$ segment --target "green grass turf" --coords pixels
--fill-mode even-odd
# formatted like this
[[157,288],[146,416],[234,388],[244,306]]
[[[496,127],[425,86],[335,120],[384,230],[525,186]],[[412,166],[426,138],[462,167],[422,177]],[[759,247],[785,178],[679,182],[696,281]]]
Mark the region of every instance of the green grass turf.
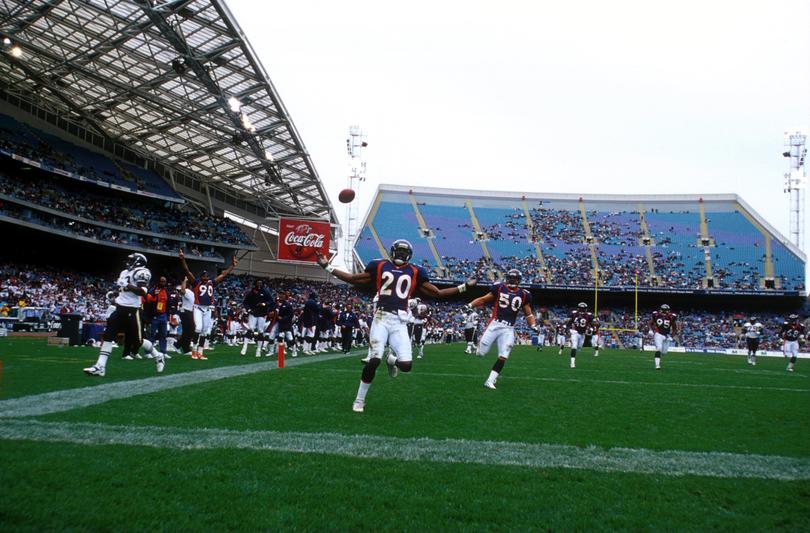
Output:
[[[157,376],[154,362],[148,359],[129,361],[121,360],[122,348],[115,348],[107,364],[107,375],[102,379],[91,379],[84,375],[81,369],[95,364],[100,349],[89,347],[67,347],[47,346],[43,338],[8,338],[0,338],[0,361],[2,365],[0,376],[0,400],[29,395],[119,381]],[[187,357],[174,357],[168,361],[169,369],[167,374],[241,364],[250,364],[269,359],[265,357],[258,359],[254,357],[255,349],[251,349],[245,357],[238,357],[238,349],[217,346],[214,351],[206,352],[209,361],[192,360]]]
[[[480,465],[423,463],[245,450],[166,450],[129,446],[85,446],[0,440],[0,529],[128,529],[220,530],[225,529],[593,530],[604,529],[657,530],[810,530],[810,483],[666,476]],[[461,345],[427,346],[425,359],[416,361],[413,373],[392,380],[382,367],[369,393],[365,414],[350,412],[362,368],[355,357],[204,383],[41,417],[51,421],[81,421],[117,424],[316,432],[503,441],[810,456],[810,362],[800,361],[796,374],[786,373],[783,359],[761,358],[758,367],[749,367],[741,357],[683,354],[667,356],[662,372],[653,371],[651,354],[607,350],[597,360],[587,348],[578,359],[578,369],[568,369],[568,357],[519,346],[506,366],[495,392],[481,387],[494,359],[465,356]],[[61,361],[75,349],[45,348],[43,342],[0,341],[0,357],[4,362],[3,386],[17,395],[155,375],[151,362],[111,360],[105,379],[83,377],[80,368],[94,359],[94,349],[74,365]],[[167,373],[234,364],[253,364],[254,358],[239,358],[236,349],[217,348],[208,363],[172,358]],[[9,366],[14,380],[23,383],[9,384]]]

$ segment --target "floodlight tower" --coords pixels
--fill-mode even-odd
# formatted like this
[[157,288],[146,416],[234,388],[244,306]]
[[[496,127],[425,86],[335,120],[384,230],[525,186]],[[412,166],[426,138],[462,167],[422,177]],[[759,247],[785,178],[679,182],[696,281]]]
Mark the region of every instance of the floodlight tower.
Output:
[[807,183],[805,161],[807,153],[806,142],[806,130],[797,129],[785,132],[785,141],[786,151],[782,153],[784,157],[789,159],[789,171],[784,174],[785,186],[783,191],[789,194],[789,206],[790,211],[789,222],[790,239],[800,250],[804,251],[805,225],[805,191]]
[[349,272],[354,272],[355,268],[353,252],[353,245],[359,231],[358,225],[359,221],[359,185],[366,180],[366,162],[364,156],[364,150],[368,145],[365,134],[359,126],[349,126],[349,134],[346,143],[349,160],[349,171],[347,181],[347,188],[356,192],[354,200],[346,204],[344,225],[345,231],[344,237],[343,260]]

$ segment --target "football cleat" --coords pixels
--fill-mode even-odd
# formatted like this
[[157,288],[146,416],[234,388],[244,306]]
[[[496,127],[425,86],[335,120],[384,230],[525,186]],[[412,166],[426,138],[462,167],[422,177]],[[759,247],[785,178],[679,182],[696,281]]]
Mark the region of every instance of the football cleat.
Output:
[[352,407],[352,411],[355,412],[360,413],[364,412],[364,400],[355,400],[353,403]]
[[484,382],[484,387],[489,389],[496,390],[496,388],[495,383],[488,380]]
[[208,360],[208,359],[203,353],[199,353],[197,359],[202,360]]
[[122,360],[125,360],[130,361],[136,359],[130,355],[125,355],[127,356],[122,357]]
[[413,248],[410,242],[404,239],[398,239],[393,242],[390,248],[390,256],[391,260],[395,265],[400,266],[407,264],[410,260],[413,254]]
[[163,355],[164,354],[156,353],[154,358],[155,360],[156,365],[156,369],[158,373],[162,373],[165,367],[165,360]]
[[90,367],[83,369],[84,373],[89,376],[94,376],[105,377],[105,367],[102,367],[96,364]]
[[387,361],[388,371],[390,377],[395,379],[398,375],[399,371],[395,363],[393,364],[392,364]]

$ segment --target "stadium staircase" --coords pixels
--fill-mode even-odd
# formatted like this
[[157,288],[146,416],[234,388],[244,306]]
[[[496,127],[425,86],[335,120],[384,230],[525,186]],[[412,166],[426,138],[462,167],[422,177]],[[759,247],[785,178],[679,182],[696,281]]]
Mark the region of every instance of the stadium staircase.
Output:
[[411,203],[418,223],[418,229],[421,237],[426,240],[434,259],[436,266],[443,272],[445,268],[443,262],[435,244],[435,236],[427,224],[419,209],[418,203],[414,194],[410,194]]
[[593,236],[587,216],[587,212],[585,206],[584,201],[581,197],[579,200],[579,209],[581,216],[582,224],[587,244],[589,248],[592,262],[592,274],[594,282],[598,284],[601,278],[599,264],[596,249],[597,244]]
[[542,241],[542,237],[536,234],[530,212],[525,197],[521,201],[521,206],[525,217],[527,228],[527,238],[530,244],[532,244],[536,255],[540,263],[541,267],[538,273],[543,281],[547,283],[551,281],[548,275],[548,271],[540,244]]
[[654,242],[650,234],[649,228],[646,221],[644,204],[639,203],[637,207],[639,215],[639,221],[642,234],[640,245],[644,247],[646,260],[648,267],[650,279],[654,285],[661,285],[661,279],[656,274],[655,266],[651,249],[654,244]]
[[708,221],[706,215],[704,202],[701,197],[699,201],[700,231],[700,236],[697,243],[699,247],[703,247],[705,268],[705,276],[703,280],[703,288],[709,287],[710,279],[713,286],[715,281],[712,271],[712,249],[714,246],[714,240],[709,236]]
[[[482,229],[477,217],[471,201],[467,200],[465,202],[465,207],[467,208],[474,232],[473,236],[473,240],[478,242],[480,245],[484,256],[491,265],[492,263],[492,256],[487,245],[488,236]],[[488,271],[488,278],[491,282],[500,277],[499,272],[496,276],[495,268],[490,268]]]

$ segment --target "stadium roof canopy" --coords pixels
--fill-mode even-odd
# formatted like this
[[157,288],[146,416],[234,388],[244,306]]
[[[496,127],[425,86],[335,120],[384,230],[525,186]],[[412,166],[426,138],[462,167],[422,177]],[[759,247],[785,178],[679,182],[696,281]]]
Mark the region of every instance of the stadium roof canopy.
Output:
[[[304,145],[265,70],[225,4],[220,0],[161,1],[157,0],[0,0],[0,31],[5,41],[0,62],[0,89],[61,114],[152,161],[198,176],[205,184],[261,206],[267,215],[294,214],[325,217],[336,223],[335,214]],[[19,46],[22,54],[16,58],[10,46]]]

